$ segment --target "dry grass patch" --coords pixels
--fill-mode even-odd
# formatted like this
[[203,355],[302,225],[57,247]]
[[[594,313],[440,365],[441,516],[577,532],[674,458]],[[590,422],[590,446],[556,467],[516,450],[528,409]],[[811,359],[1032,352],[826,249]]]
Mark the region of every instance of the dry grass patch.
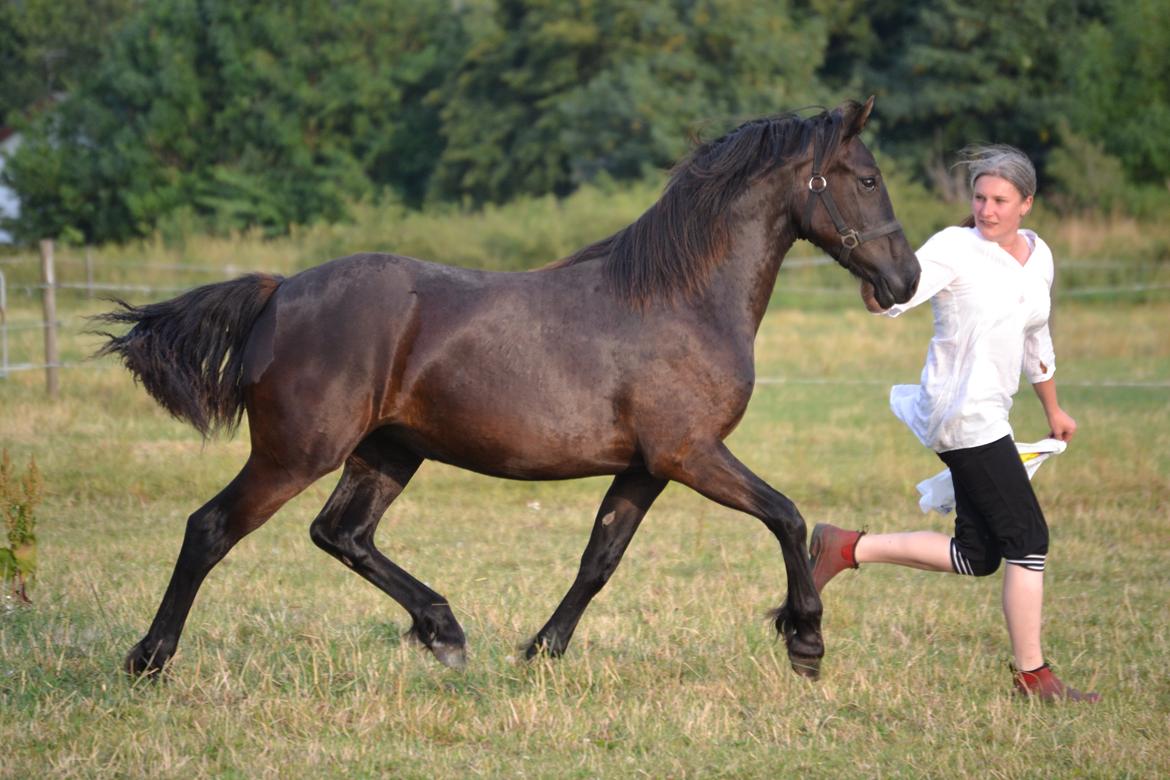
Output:
[[[981,581],[877,567],[842,574],[825,595],[825,677],[813,684],[795,676],[763,615],[783,597],[784,573],[778,545],[761,524],[674,486],[654,506],[614,578],[585,615],[568,655],[559,661],[519,662],[517,646],[540,627],[572,580],[607,479],[543,484],[504,482],[428,463],[389,512],[376,541],[390,556],[449,597],[470,638],[471,666],[465,673],[450,673],[402,638],[410,620],[398,606],[312,546],[306,531],[336,478],[322,480],[240,544],[210,576],[197,600],[169,680],[163,685],[131,684],[118,670],[122,656],[146,628],[168,579],[188,515],[232,478],[246,456],[246,437],[208,443],[166,416],[121,371],[99,368],[66,371],[64,399],[55,405],[40,397],[38,376],[0,383],[0,437],[17,463],[35,454],[49,489],[39,523],[41,560],[31,609],[0,609],[0,776],[108,777],[551,777],[1002,776],[1169,776],[1170,691],[1163,668],[1170,647],[1164,543],[1170,454],[1155,444],[1170,437],[1169,391],[1156,386],[1124,389],[1091,384],[1105,377],[1167,378],[1170,346],[1152,335],[1170,318],[1170,303],[1127,307],[1064,303],[1059,310],[1062,398],[1082,426],[1071,450],[1043,467],[1036,483],[1054,531],[1045,629],[1048,652],[1069,678],[1106,694],[1098,707],[1037,707],[1011,698],[997,577]],[[807,519],[881,530],[948,526],[950,519],[918,513],[913,484],[942,467],[887,411],[887,384],[916,379],[930,316],[890,323],[858,312],[804,310],[769,314],[757,344],[761,373],[813,381],[761,386],[731,444],[745,462],[795,500]],[[1015,410],[1020,437],[1040,436],[1043,420],[1025,388]]]

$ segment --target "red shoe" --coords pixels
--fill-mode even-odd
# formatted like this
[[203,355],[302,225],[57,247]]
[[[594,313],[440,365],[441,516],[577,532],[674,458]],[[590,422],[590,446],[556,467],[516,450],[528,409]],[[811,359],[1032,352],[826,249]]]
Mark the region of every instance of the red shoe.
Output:
[[1040,701],[1046,702],[1069,701],[1081,701],[1094,703],[1100,700],[1100,694],[1093,692],[1082,692],[1065,685],[1053,672],[1047,663],[1037,669],[1030,671],[1013,670],[1013,682],[1016,694],[1026,698],[1035,698]]
[[847,568],[860,568],[853,554],[858,541],[866,532],[862,531],[847,531],[829,524],[821,523],[815,526],[809,542],[810,562],[813,572],[814,585],[819,595],[830,579]]

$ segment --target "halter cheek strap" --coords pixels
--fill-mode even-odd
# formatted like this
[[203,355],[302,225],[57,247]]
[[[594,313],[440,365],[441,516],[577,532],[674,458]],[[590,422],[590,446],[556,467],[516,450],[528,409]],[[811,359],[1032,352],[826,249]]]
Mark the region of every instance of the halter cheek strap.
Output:
[[822,171],[824,151],[827,146],[834,145],[838,131],[835,125],[828,143],[814,142],[814,155],[812,172],[807,185],[809,192],[802,221],[802,232],[807,239],[811,234],[811,224],[812,216],[818,201],[823,202],[841,239],[842,251],[836,259],[841,265],[847,265],[851,252],[863,242],[901,230],[900,223],[896,220],[890,221],[876,227],[861,231],[848,227],[828,189],[828,182]]

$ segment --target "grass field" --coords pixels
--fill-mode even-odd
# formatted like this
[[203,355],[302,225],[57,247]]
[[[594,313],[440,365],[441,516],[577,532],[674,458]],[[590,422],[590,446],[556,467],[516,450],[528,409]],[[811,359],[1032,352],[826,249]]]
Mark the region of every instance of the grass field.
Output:
[[[1066,680],[1104,694],[1098,707],[1033,705],[1011,698],[1007,644],[999,609],[999,577],[976,580],[874,566],[843,574],[826,592],[824,676],[813,684],[794,675],[763,614],[784,596],[780,549],[761,524],[672,485],[654,507],[615,577],[587,612],[565,659],[522,662],[516,648],[542,624],[570,584],[606,480],[538,484],[498,481],[428,463],[388,514],[377,537],[383,551],[448,597],[469,636],[470,668],[453,673],[401,638],[409,623],[405,611],[312,546],[306,529],[332,488],[333,477],[314,485],[242,544],[208,577],[165,684],[132,683],[119,672],[122,656],[148,627],[173,565],[187,515],[222,487],[246,458],[246,436],[203,444],[194,431],[170,419],[111,361],[66,369],[59,402],[46,401],[40,372],[20,372],[0,381],[0,442],[20,468],[35,455],[49,491],[39,513],[39,575],[31,590],[34,607],[0,609],[0,777],[885,777],[1170,777],[1168,513],[1170,498],[1170,300],[1145,301],[1062,299],[1055,320],[1062,402],[1082,428],[1069,450],[1040,469],[1036,485],[1053,531],[1046,600],[1046,652]],[[829,294],[824,305],[778,306],[767,315],[757,343],[759,387],[730,446],[764,478],[795,500],[808,520],[885,530],[947,527],[951,519],[918,512],[913,484],[942,468],[886,410],[888,385],[915,381],[930,328],[928,310],[893,321],[866,316],[859,304]],[[1013,418],[1021,441],[1045,435],[1039,404],[1023,389]],[[64,360],[79,362],[97,341],[74,328],[64,336]],[[40,333],[21,331],[12,348],[28,350]],[[16,317],[35,317],[35,302],[16,300]],[[101,304],[72,302],[70,317],[98,310]]]

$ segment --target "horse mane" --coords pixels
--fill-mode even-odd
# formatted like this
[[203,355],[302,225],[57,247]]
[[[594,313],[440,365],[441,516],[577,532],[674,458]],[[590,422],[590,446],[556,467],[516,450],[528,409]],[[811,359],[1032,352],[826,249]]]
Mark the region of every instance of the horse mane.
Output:
[[[607,280],[614,293],[639,308],[655,300],[674,300],[680,293],[691,298],[704,290],[712,269],[725,257],[730,238],[730,204],[759,176],[789,163],[808,146],[811,139],[824,137],[834,146],[839,138],[839,117],[826,111],[807,119],[791,113],[748,121],[716,140],[700,144],[673,169],[663,195],[632,224],[546,267],[561,268],[603,258]],[[835,150],[825,149],[826,159]]]

